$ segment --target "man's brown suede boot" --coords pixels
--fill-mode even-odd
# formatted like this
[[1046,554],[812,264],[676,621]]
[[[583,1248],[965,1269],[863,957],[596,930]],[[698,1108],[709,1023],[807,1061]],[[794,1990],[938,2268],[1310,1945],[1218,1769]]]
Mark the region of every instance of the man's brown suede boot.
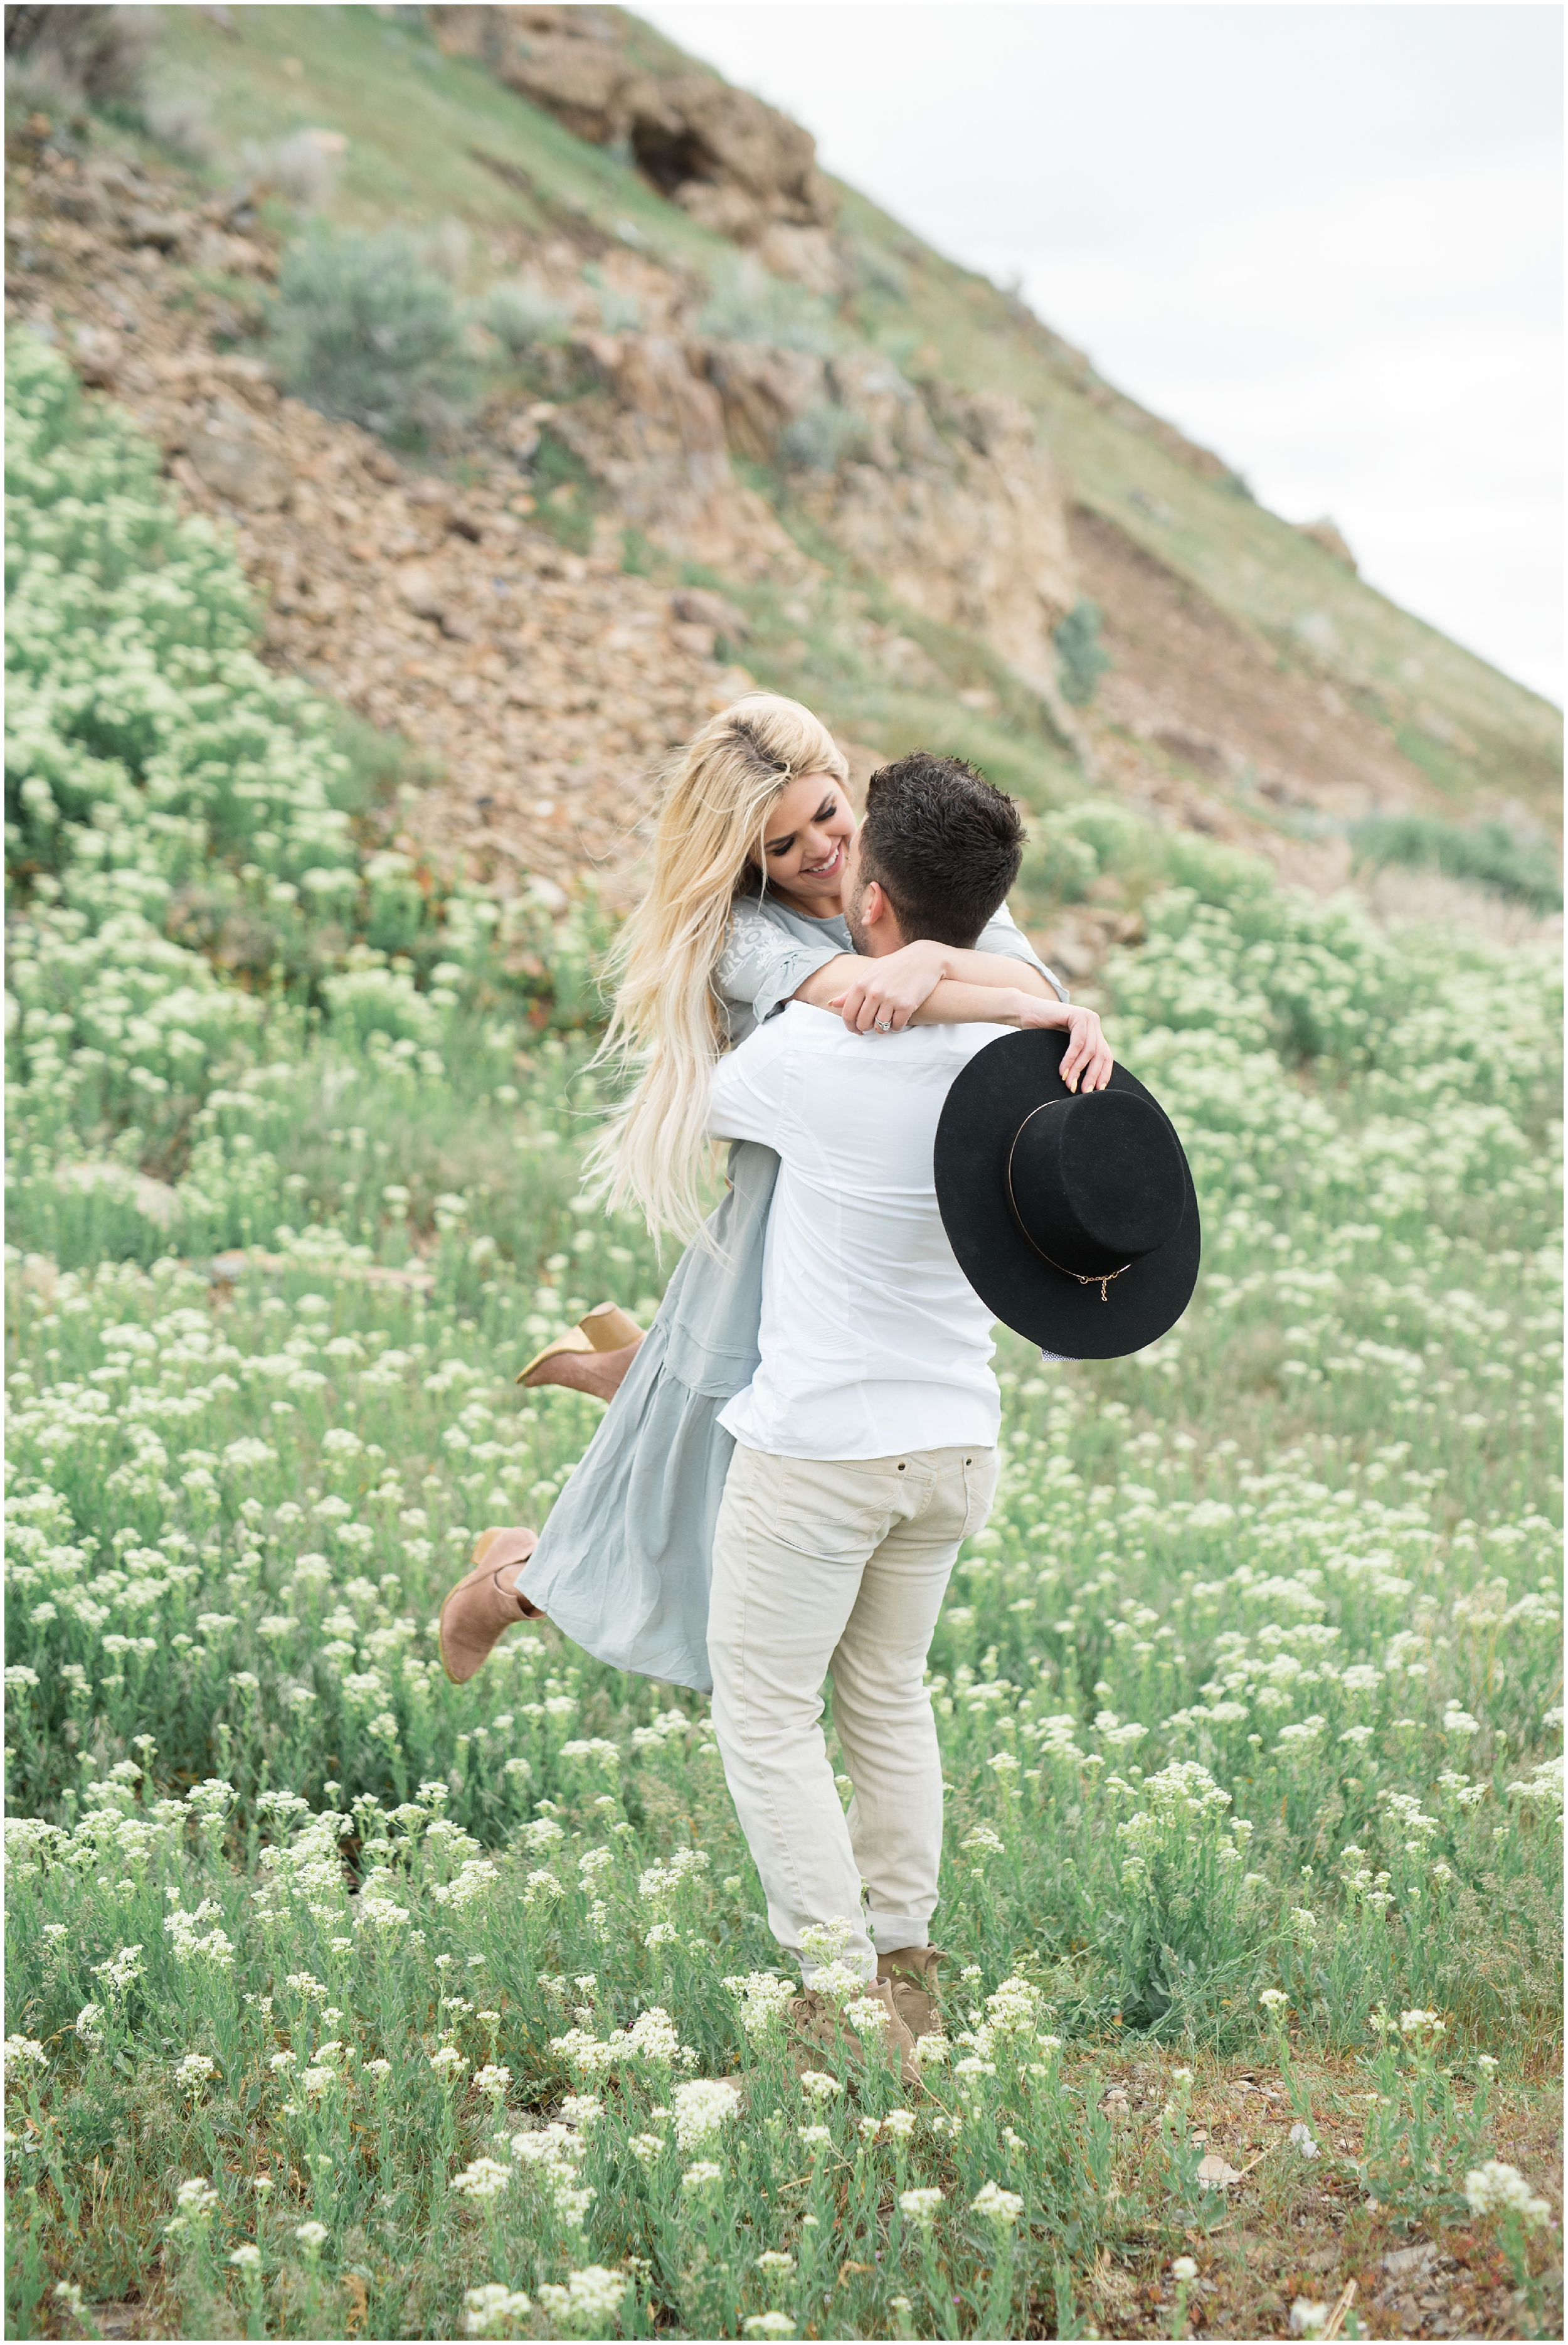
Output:
[[[824,2054],[845,2053],[864,2066],[865,2049],[839,2005],[828,1997],[808,1987],[787,2005],[787,2027],[797,2067],[813,2066]],[[913,2036],[895,2005],[892,1989],[885,1981],[867,1982],[863,1998],[882,2006],[881,2028],[885,2047],[897,2055],[902,2083],[909,2089],[917,2089],[922,2082]]]
[[937,1966],[945,1958],[940,1950],[928,1946],[892,1950],[878,1955],[877,1979],[889,1986],[896,2013],[914,2038],[942,2032],[942,2018],[936,1975]]

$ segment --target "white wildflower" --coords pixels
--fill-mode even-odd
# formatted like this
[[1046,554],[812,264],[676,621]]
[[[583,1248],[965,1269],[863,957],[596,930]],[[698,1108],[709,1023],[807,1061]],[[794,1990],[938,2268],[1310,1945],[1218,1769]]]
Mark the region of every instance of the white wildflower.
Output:
[[928,2228],[933,2225],[946,2195],[937,2187],[909,2188],[899,2195],[898,2206],[906,2218],[923,2228]]
[[489,2283],[467,2289],[464,2299],[464,2334],[471,2339],[501,2334],[531,2314],[532,2303],[525,2292],[510,2290],[503,2283]]
[[686,2152],[708,2143],[740,2109],[742,2095],[734,2085],[724,2081],[698,2079],[676,2086],[673,2094],[676,2140],[679,2149]]
[[1472,2213],[1478,2217],[1515,2213],[1527,2229],[1536,2229],[1550,2220],[1551,2210],[1548,2201],[1533,2194],[1518,2169],[1507,2162],[1493,2159],[1466,2174],[1463,2193]]
[[623,2310],[629,2283],[627,2272],[596,2265],[571,2271],[564,2286],[551,2284],[539,2288],[540,2302],[557,2323],[587,2329],[591,2334],[597,2334]]
[[1012,2224],[1022,2213],[1024,2202],[1021,2197],[1000,2188],[995,2181],[987,2181],[971,2202],[972,2209],[988,2219],[1003,2224]]
[[465,2194],[477,2199],[485,2199],[500,2196],[510,2188],[511,2174],[505,2166],[489,2157],[480,2157],[451,2179],[450,2187],[454,2193]]

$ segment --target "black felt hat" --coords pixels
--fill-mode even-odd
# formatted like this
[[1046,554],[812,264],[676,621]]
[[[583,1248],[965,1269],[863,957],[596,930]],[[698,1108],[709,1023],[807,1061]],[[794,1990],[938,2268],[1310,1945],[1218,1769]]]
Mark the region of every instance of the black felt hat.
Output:
[[1060,1030],[1027,1030],[1000,1037],[977,1053],[952,1083],[939,1121],[934,1159],[937,1198],[946,1231],[965,1276],[999,1320],[1047,1351],[1069,1359],[1124,1356],[1154,1342],[1179,1318],[1193,1293],[1202,1248],[1198,1204],[1189,1163],[1170,1120],[1144,1086],[1118,1063],[1104,1091],[1071,1093],[1059,1075],[1068,1037]]

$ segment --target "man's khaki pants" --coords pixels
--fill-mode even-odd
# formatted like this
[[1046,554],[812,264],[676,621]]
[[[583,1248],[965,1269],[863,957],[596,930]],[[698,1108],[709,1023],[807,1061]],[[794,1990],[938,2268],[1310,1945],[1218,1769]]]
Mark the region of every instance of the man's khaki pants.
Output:
[[[925,1670],[934,1629],[960,1542],[983,1528],[996,1487],[996,1449],[958,1447],[865,1460],[819,1462],[776,1457],[737,1447],[729,1470],[715,1533],[709,1634],[714,1728],[733,1798],[767,1897],[769,1923],[783,1946],[799,1952],[803,1926],[843,1921],[851,1926],[841,1961],[874,1975],[873,1930],[885,1950],[926,1944],[936,1896],[943,1825],[942,1770]],[[821,1729],[824,1679],[832,1669],[835,1721],[855,1793],[845,1815]]]

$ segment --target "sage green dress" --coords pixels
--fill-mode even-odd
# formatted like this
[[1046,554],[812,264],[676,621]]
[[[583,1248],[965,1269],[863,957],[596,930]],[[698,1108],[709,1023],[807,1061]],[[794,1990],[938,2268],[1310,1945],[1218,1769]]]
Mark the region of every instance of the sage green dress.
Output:
[[[716,1421],[726,1402],[749,1383],[757,1366],[764,1241],[779,1158],[758,1142],[734,1142],[730,1149],[727,1193],[706,1225],[713,1244],[693,1243],[683,1254],[630,1370],[547,1519],[527,1576],[529,1598],[573,1641],[605,1663],[704,1692],[712,1690],[706,1639],[713,1536],[734,1440]],[[843,919],[810,919],[771,899],[738,898],[731,938],[714,975],[733,1046],[777,1011],[816,969],[854,948]],[[1047,978],[1064,1001],[1069,997],[1003,909],[978,939],[978,949],[1027,961]]]

